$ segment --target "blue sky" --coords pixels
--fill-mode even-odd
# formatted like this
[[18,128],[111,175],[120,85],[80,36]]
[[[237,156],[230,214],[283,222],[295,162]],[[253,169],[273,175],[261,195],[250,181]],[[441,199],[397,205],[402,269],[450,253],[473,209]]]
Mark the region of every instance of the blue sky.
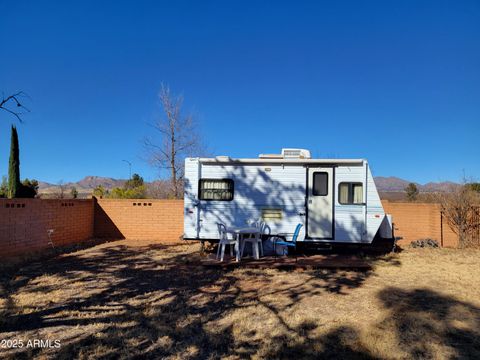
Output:
[[[141,139],[150,132],[149,125],[160,113],[157,96],[161,82],[169,84],[172,90],[184,94],[186,110],[195,113],[210,152],[237,157],[256,157],[258,153],[277,152],[283,147],[307,147],[317,157],[361,157],[369,159],[375,176],[393,175],[420,182],[458,180],[464,174],[480,179],[480,1],[311,1],[272,2],[222,1],[215,2],[149,1],[1,1],[0,32],[2,36],[0,59],[0,90],[7,94],[23,89],[32,98],[25,101],[31,111],[19,127],[22,176],[52,182],[78,180],[86,175],[128,177],[128,167],[123,159],[133,162],[132,170],[153,181],[159,174],[144,161]],[[7,174],[11,118],[0,112],[0,174]]]

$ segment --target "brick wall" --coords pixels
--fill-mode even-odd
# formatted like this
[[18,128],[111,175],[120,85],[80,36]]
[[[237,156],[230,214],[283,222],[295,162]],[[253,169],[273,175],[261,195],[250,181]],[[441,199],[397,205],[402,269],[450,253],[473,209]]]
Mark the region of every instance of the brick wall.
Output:
[[[80,200],[0,199],[0,258],[17,255],[49,247],[47,230],[53,229],[52,240],[55,246],[69,245],[94,238],[151,240],[165,242],[175,242],[182,238],[183,230],[183,200],[130,200],[116,199]],[[440,242],[442,237],[442,228],[439,205],[434,204],[402,203],[383,201],[383,205],[387,213],[392,214],[396,230],[396,236],[401,238],[399,244],[406,244],[416,239],[431,238]],[[443,244],[447,247],[456,247],[458,238],[444,222],[443,227]]]
[[51,238],[55,246],[63,246],[87,240],[93,237],[94,221],[94,200],[56,200],[22,199],[9,200],[0,198],[0,257],[15,256],[49,247],[47,230],[54,229]]
[[98,199],[95,206],[95,236],[99,238],[113,238],[120,239],[125,238],[143,240],[150,240],[166,242],[175,242],[182,238],[183,234],[183,200],[129,199]]
[[415,240],[430,238],[436,240],[441,244],[443,232],[443,247],[456,247],[458,243],[458,238],[456,235],[444,221],[442,225],[442,222],[439,204],[423,203],[406,203],[390,202],[384,199],[382,202],[385,212],[392,215],[395,228],[395,236],[400,239],[398,243],[405,245]]
[[[183,233],[183,200],[134,200],[98,199],[95,210],[95,236],[102,238],[122,238],[174,242],[179,240]],[[440,210],[438,204],[400,203],[383,201],[384,208],[387,213],[392,214],[396,229],[395,235],[401,238],[399,244],[407,244],[415,240],[429,238],[436,240],[440,243],[442,239],[442,228]],[[443,244],[447,247],[455,247],[457,243],[457,237],[445,222],[443,228]]]

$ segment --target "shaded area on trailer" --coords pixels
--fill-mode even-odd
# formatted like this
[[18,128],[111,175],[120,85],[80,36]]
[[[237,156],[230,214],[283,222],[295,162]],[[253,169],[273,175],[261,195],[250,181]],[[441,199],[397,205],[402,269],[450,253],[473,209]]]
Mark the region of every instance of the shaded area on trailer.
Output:
[[[227,226],[242,227],[247,225],[246,220],[258,220],[262,215],[262,209],[277,208],[282,209],[282,219],[275,221],[266,221],[273,233],[293,232],[298,223],[303,223],[302,234],[308,230],[306,205],[305,201],[307,193],[306,184],[307,173],[305,171],[305,179],[298,183],[292,183],[281,181],[281,179],[272,177],[271,173],[258,168],[247,168],[243,166],[226,166],[220,163],[218,165],[219,173],[214,175],[220,178],[234,179],[234,197],[232,201],[199,201],[195,189],[198,184],[186,178],[185,187],[185,223],[186,239],[210,239],[218,237],[216,223],[222,223]],[[360,220],[357,213],[347,215],[343,213],[341,218],[335,211],[336,196],[334,188],[333,205],[333,233],[335,242],[350,242],[354,239],[361,239],[366,226],[363,216]],[[328,228],[332,226],[332,222],[326,219],[319,221],[318,226],[322,228]],[[211,178],[211,173],[201,173],[200,177]],[[241,203],[236,202],[238,198],[242,199]]]

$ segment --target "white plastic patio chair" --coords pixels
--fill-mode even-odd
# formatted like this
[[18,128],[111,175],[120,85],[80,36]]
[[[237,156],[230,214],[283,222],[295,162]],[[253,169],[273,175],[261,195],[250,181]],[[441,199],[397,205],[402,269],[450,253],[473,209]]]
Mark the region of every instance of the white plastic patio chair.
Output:
[[229,238],[229,235],[232,236],[232,234],[228,233],[225,225],[221,223],[218,223],[217,225],[220,238],[217,251],[216,260],[220,257],[220,261],[222,261],[223,262],[225,250],[226,246],[229,245],[230,247],[230,256],[233,257],[234,255],[234,250],[238,252],[237,245],[237,240],[234,236]]

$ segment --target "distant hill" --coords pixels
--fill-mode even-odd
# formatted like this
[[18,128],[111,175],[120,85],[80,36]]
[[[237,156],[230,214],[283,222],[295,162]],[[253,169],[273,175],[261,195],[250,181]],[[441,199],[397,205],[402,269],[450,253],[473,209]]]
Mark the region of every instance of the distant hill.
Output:
[[38,182],[39,184],[39,189],[42,190],[40,189],[45,189],[56,185],[49,183],[41,181]]
[[440,182],[436,183],[434,182],[430,182],[426,184],[421,186],[420,191],[425,192],[438,192],[449,191],[453,188],[459,186],[460,184],[453,182],[445,181],[447,182]]
[[[403,192],[405,188],[411,182],[397,177],[375,177],[374,180],[378,191],[385,192],[397,192],[401,191]],[[414,183],[419,187],[420,186],[418,183]]]
[[102,186],[107,189],[111,189],[115,187],[119,187],[123,186],[126,180],[122,179],[116,179],[107,177],[91,176],[87,176],[76,183],[72,183],[72,185],[77,186],[83,189],[93,189],[98,186]]
[[[75,187],[78,192],[83,195],[88,195],[92,193],[93,189],[98,186],[102,186],[106,189],[110,190],[116,187],[122,187],[126,180],[122,179],[116,179],[107,177],[93,176],[86,176],[86,177],[76,182],[63,183],[66,192],[69,192],[72,187]],[[59,192],[60,188],[60,184],[53,184],[45,182],[39,181],[39,194],[43,194],[47,195]]]
[[[376,177],[374,178],[378,191],[383,192],[404,192],[405,187],[412,182],[407,180],[396,177]],[[448,191],[459,184],[452,182],[430,182],[424,185],[414,182],[417,186],[420,192],[439,192]]]

